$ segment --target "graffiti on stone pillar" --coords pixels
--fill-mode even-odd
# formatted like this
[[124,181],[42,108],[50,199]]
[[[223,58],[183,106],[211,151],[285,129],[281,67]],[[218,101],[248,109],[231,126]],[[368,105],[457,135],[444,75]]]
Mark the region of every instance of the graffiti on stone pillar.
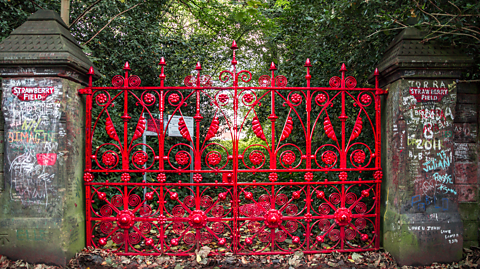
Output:
[[408,172],[413,181],[413,194],[407,207],[414,212],[423,212],[430,208],[438,212],[447,211],[453,206],[452,202],[456,201],[457,191],[454,186],[454,175],[453,170],[454,154],[453,149],[454,117],[456,98],[456,91],[451,82],[440,80],[407,80],[408,87],[404,89],[400,106],[406,123],[408,157],[410,164]]
[[2,108],[5,120],[5,176],[9,186],[10,198],[25,205],[49,205],[56,196],[57,189],[55,185],[55,177],[57,164],[58,138],[61,127],[60,119],[62,114],[61,100],[62,96],[61,80],[56,79],[34,78],[3,79],[3,93]]

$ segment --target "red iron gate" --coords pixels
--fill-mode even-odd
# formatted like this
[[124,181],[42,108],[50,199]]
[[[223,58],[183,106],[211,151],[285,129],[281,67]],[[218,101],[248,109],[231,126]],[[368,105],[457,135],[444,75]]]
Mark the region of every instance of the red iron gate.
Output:
[[[276,67],[272,62],[270,74],[259,77],[259,86],[252,86],[252,74],[245,70],[237,72],[235,54],[237,47],[233,41],[232,69],[220,72],[219,81],[213,81],[210,76],[201,74],[200,63],[196,67],[197,75],[185,77],[183,87],[164,86],[166,62],[161,58],[160,87],[142,87],[140,77],[129,75],[130,68],[127,62],[124,67],[125,75],[112,78],[113,87],[93,87],[90,79],[89,87],[79,90],[86,98],[86,165],[84,177],[86,196],[87,245],[111,250],[119,254],[134,255],[189,255],[207,244],[214,255],[230,252],[238,254],[285,254],[300,250],[306,253],[338,251],[365,251],[379,248],[380,183],[382,178],[380,136],[380,95],[385,92],[378,88],[377,78],[375,88],[356,88],[356,80],[346,74],[345,64],[340,69],[341,77],[334,76],[329,80],[330,87],[310,87],[310,60],[306,60],[306,87],[287,87],[287,78],[275,74]],[[193,115],[194,127],[189,129],[186,122],[187,115]],[[178,126],[172,127],[174,120],[166,114],[178,116]],[[168,136],[169,130],[181,134],[179,138]],[[217,87],[215,83],[224,83],[228,86]]]

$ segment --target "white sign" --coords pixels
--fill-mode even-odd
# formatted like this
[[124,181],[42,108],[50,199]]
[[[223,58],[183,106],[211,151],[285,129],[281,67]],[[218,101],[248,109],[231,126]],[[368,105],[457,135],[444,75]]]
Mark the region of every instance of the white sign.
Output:
[[[167,135],[175,137],[182,137],[178,128],[178,123],[181,116],[174,116],[168,115],[168,119],[167,117],[164,118],[164,124],[163,128],[167,127],[169,117],[171,120],[168,126]],[[160,119],[147,119],[147,127],[144,133],[146,137],[147,136],[157,136],[158,131],[160,131],[156,129],[160,128]],[[193,117],[185,116],[183,117],[189,131],[191,137],[195,136],[194,135],[194,121]]]
[[[150,118],[148,119],[147,120],[147,125],[146,129],[144,133],[145,136],[157,136],[160,131],[159,128],[161,128],[160,125],[160,119],[158,118]],[[163,126],[164,130],[167,125],[167,119],[165,116]],[[154,117],[158,117],[160,115],[151,115]]]
[[[169,115],[169,119],[171,118],[170,122],[168,126],[168,134],[169,136],[178,137],[182,137],[178,127],[178,123],[181,116],[176,116],[178,115],[173,116]],[[184,120],[191,137],[193,138],[194,134],[194,121],[193,117],[184,116],[183,118]]]

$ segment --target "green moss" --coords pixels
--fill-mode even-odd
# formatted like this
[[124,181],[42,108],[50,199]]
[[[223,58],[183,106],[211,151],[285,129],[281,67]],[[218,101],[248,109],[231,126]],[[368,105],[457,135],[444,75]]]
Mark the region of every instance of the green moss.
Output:
[[478,203],[460,203],[459,206],[459,212],[462,219],[463,220],[469,220],[476,221],[479,219],[480,209]]

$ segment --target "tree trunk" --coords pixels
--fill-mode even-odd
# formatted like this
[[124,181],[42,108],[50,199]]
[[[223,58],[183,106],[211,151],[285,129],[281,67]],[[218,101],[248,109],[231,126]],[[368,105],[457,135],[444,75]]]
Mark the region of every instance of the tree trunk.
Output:
[[70,4],[70,0],[61,0],[61,17],[67,26],[69,26],[69,20]]

